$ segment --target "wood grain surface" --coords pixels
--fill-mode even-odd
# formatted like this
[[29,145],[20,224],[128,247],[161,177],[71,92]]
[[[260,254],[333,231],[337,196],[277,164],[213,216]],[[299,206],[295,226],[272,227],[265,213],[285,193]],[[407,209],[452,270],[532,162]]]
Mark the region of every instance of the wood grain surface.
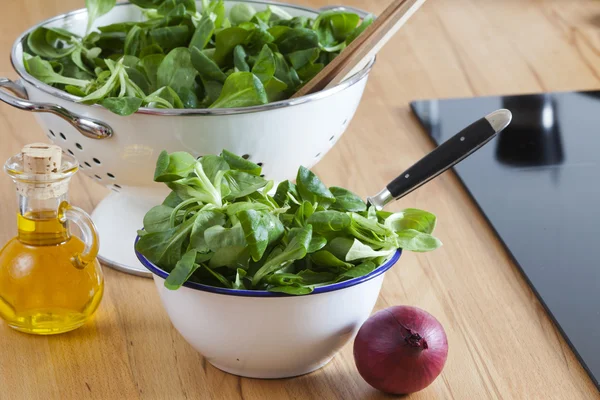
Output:
[[[452,97],[600,88],[600,0],[429,0],[381,52],[358,111],[346,134],[315,169],[327,184],[347,187],[364,196],[375,193],[394,176],[434,147],[408,109],[409,100],[433,97]],[[598,399],[598,392],[453,173],[447,173],[390,207],[393,211],[407,207],[425,208],[439,215],[438,235],[446,245],[430,254],[405,254],[399,264],[388,273],[376,309],[406,303],[424,308],[439,319],[447,331],[450,349],[448,361],[442,375],[428,388],[409,397],[416,399]],[[215,369],[193,350],[172,327],[151,281],[106,269],[106,295],[93,322],[74,332],[57,337],[38,337],[17,333],[0,322],[0,399],[390,399],[368,386],[356,372],[350,344],[324,369],[296,379],[268,381],[237,378]],[[9,51],[16,36],[38,21],[83,6],[83,0],[3,0],[0,18],[0,76],[16,77],[9,60]],[[24,144],[46,139],[32,115],[0,103],[0,161],[18,152]],[[5,175],[0,178],[0,244],[15,235],[15,196],[12,181]],[[90,212],[108,192],[82,174],[71,182],[71,201]],[[345,0],[349,4],[378,14],[388,0]],[[295,1],[317,7],[336,3],[324,0]]]

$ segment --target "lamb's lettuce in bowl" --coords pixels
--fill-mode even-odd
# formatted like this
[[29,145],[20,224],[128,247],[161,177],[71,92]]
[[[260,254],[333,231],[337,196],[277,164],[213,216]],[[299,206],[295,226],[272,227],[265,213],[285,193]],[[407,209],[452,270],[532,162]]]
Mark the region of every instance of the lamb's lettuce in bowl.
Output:
[[136,251],[167,274],[164,286],[175,291],[187,281],[225,289],[264,291],[294,295],[311,294],[315,289],[366,276],[372,273],[400,249],[420,252],[434,250],[442,244],[432,234],[437,220],[432,213],[415,209],[407,209],[397,213],[377,211],[352,192],[338,187],[329,188],[310,170],[300,166],[295,183],[283,180],[275,189],[274,182],[261,177],[261,166],[225,150],[219,155],[208,155],[197,159],[185,152],[160,153],[153,180],[164,183],[172,190],[162,204],[156,206],[147,213],[136,244]]

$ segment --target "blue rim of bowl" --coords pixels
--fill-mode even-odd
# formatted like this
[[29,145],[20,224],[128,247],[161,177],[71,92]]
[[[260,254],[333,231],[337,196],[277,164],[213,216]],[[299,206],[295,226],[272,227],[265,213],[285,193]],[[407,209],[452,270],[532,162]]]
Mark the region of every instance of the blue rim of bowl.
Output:
[[[303,296],[308,296],[340,290],[366,282],[384,273],[397,263],[401,256],[402,250],[398,249],[389,259],[370,273],[360,277],[333,284],[314,288],[312,293]],[[233,296],[270,298],[279,297],[288,297],[293,298],[298,296],[280,293],[258,290],[245,290],[221,288],[188,281],[183,284],[183,286],[192,289],[217,294]],[[140,262],[152,273],[163,279],[167,278],[168,274],[150,261],[136,250],[135,253]],[[137,236],[135,241],[136,245],[141,237]]]

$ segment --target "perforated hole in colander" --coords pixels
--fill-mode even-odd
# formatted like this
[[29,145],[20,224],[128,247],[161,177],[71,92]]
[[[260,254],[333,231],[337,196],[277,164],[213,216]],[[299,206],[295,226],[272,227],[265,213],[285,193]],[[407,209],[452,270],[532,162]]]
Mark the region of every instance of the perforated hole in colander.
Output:
[[116,188],[121,189],[122,187],[120,185],[116,184],[112,185]]
[[107,176],[112,179],[115,179],[115,175],[113,175],[113,174],[109,172],[108,174],[107,172]]
[[59,134],[60,136],[63,140],[67,140],[67,139],[64,133],[60,132]]
[[317,158],[322,154],[320,152],[316,154],[315,157],[316,158]]
[[262,164],[264,163],[260,162],[256,164],[261,167],[264,165]]
[[55,133],[51,130],[49,130],[50,135],[54,137],[56,137]]
[[85,166],[89,167],[90,169],[91,167],[91,166],[88,162],[84,162]]
[[343,125],[346,125],[348,123],[348,119],[346,119],[343,121]]
[[93,160],[96,164],[101,165],[101,161],[99,159],[95,158],[93,158]]
[[80,150],[83,150],[83,146],[81,144],[77,143],[75,143],[76,147]]
[[74,156],[74,154],[72,150],[68,149],[67,150],[67,151],[69,154]]
[[249,156],[251,155],[246,154],[242,155],[242,158],[244,159],[248,159],[251,157]]
[[98,180],[102,180],[102,178],[98,175],[94,175],[94,177]]
[[335,135],[332,135],[329,140],[329,141],[333,141],[335,139]]

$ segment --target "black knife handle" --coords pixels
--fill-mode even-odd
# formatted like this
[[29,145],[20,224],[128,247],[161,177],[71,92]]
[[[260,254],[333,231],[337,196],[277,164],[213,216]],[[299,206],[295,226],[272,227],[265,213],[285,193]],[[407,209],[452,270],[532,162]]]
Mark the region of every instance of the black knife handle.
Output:
[[482,118],[467,127],[454,136],[443,143],[430,153],[400,175],[387,185],[387,189],[394,199],[401,197],[421,186],[453,166],[484,145],[495,136],[497,132],[486,118]]

